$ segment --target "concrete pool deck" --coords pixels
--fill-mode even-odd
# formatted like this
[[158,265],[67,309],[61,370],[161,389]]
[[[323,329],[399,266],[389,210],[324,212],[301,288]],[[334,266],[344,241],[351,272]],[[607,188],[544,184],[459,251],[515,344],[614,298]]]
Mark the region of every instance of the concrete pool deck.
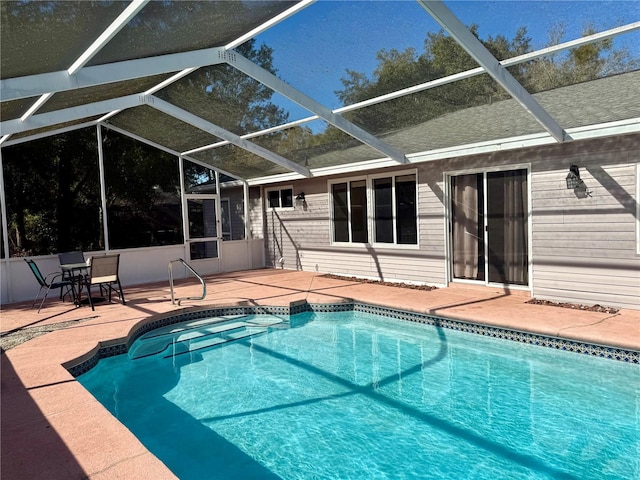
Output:
[[[4,351],[1,356],[1,457],[0,474],[3,480],[35,479],[168,479],[176,477],[74,379],[62,365],[89,352],[100,342],[126,337],[134,325],[152,315],[181,310],[188,307],[246,305],[286,305],[304,300],[310,303],[335,303],[348,299],[477,323],[633,350],[640,350],[640,310],[622,310],[613,314],[525,303],[530,299],[528,292],[456,284],[450,287],[427,291],[331,278],[308,272],[266,269],[207,276],[207,298],[202,301],[183,301],[182,306],[171,305],[168,283],[125,287],[126,305],[114,302],[97,304],[94,312],[88,307],[77,308],[53,298],[38,315],[29,302],[2,306],[0,325]],[[198,296],[202,287],[196,281],[183,281],[176,284],[176,297]]]

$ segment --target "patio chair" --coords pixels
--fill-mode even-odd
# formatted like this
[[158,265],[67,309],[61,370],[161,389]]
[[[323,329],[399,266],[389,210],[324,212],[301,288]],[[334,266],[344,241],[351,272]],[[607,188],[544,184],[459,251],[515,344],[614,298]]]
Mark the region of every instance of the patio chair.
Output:
[[34,306],[39,296],[43,289],[46,289],[38,310],[39,313],[49,293],[53,289],[60,289],[62,298],[64,288],[67,289],[64,295],[71,294],[73,299],[75,296],[72,281],[67,279],[55,280],[62,277],[62,273],[54,272],[45,276],[43,276],[35,262],[32,260],[24,259],[29,266],[40,286],[40,288],[32,304],[31,309]]
[[90,265],[89,272],[85,277],[85,284],[91,309],[95,310],[91,293],[92,287],[99,286],[101,295],[108,294],[108,300],[111,301],[111,293],[115,290],[123,304],[126,304],[119,277],[119,260],[120,254],[105,255],[90,257],[89,261]]
[[70,252],[58,253],[58,257],[60,265],[67,265],[86,264],[83,252],[81,251],[74,251]]

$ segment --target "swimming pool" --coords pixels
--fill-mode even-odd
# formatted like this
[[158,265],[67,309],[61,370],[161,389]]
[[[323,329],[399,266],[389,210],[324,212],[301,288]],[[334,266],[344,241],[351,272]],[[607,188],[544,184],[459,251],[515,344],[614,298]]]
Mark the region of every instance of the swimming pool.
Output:
[[128,354],[103,359],[77,379],[181,479],[312,479],[426,479],[439,478],[508,479],[559,478],[573,479],[640,478],[640,405],[639,366],[388,318],[366,313],[351,311],[335,313],[300,313],[289,318],[277,315],[228,316],[222,319],[200,319],[147,332],[132,345]]

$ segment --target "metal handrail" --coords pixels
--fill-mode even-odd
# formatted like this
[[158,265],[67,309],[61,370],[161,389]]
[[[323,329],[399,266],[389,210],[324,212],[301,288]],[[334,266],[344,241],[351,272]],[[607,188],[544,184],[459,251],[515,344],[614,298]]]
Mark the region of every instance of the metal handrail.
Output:
[[[176,301],[180,305],[182,300],[203,300],[206,296],[206,285],[202,277],[186,262],[182,258],[178,258],[170,261],[168,266],[171,297],[171,301],[174,306]],[[175,299],[174,294],[174,288],[172,268],[174,262],[181,262],[193,275],[199,279],[201,283],[203,288],[203,294],[199,297],[186,297],[178,299]]]

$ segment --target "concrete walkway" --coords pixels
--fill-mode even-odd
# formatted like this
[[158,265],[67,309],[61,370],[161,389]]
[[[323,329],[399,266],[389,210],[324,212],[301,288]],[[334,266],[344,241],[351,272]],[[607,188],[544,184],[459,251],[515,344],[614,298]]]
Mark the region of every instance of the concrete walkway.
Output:
[[[280,270],[255,270],[207,277],[207,298],[203,301],[184,301],[182,307],[171,305],[168,284],[145,285],[125,288],[127,304],[101,303],[93,311],[88,307],[77,308],[54,300],[48,302],[39,314],[26,303],[3,306],[1,314],[2,345],[5,350],[1,356],[1,476],[3,480],[42,479],[147,479],[160,480],[176,477],[63,368],[62,364],[86,354],[100,342],[124,338],[131,332],[132,327],[152,315],[181,310],[188,306],[269,305],[288,305],[292,302],[303,300],[313,303],[333,303],[348,299],[479,323],[640,351],[640,311],[624,310],[614,314],[530,304],[527,293],[487,287],[459,286],[426,291],[329,278],[314,273]],[[190,281],[177,284],[176,297],[197,296],[201,290],[200,284]]]

